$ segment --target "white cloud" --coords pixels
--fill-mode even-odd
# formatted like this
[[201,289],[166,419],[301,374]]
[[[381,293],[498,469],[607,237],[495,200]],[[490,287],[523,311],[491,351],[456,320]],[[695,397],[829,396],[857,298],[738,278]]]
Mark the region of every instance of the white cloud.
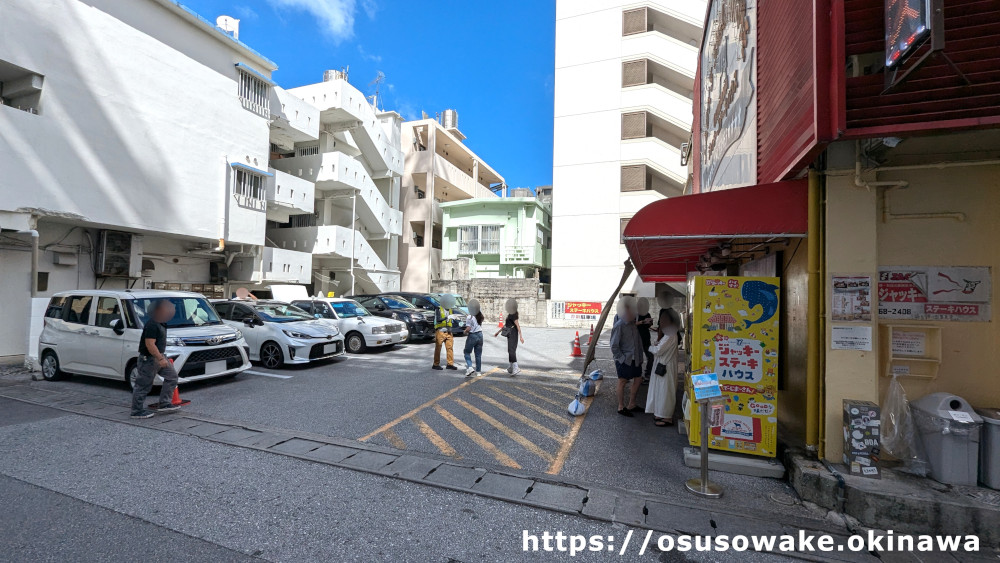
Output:
[[[325,34],[338,43],[353,36],[355,17],[358,7],[359,0],[267,0],[276,8],[287,8],[305,11],[317,18],[318,23]],[[374,17],[375,9],[375,4],[373,0],[360,0],[362,9],[366,12],[369,17]]]
[[369,53],[364,49],[363,45],[358,44],[357,48],[360,55],[363,59],[370,62],[379,63],[382,61],[382,57],[378,55]]

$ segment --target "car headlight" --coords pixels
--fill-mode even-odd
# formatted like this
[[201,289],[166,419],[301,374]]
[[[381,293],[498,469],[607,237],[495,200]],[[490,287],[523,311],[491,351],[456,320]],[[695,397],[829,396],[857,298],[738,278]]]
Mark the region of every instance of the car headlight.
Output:
[[235,338],[238,340],[242,338],[243,338],[243,333],[239,330],[237,328],[235,332],[236,336]]
[[391,312],[391,318],[394,319],[398,319],[400,318],[398,313],[393,312],[392,314]]
[[384,334],[385,332],[385,327],[383,326],[377,326],[372,328],[372,334]]
[[182,338],[174,337],[167,337],[166,340],[166,346],[186,346]]
[[291,338],[304,339],[314,338],[314,336],[300,332],[292,331],[283,329],[282,332],[286,335]]

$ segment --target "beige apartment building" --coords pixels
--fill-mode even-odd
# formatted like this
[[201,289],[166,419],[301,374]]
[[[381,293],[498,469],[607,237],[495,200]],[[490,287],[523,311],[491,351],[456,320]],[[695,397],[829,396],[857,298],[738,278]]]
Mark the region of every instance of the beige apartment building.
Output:
[[464,144],[465,136],[458,130],[458,114],[453,110],[445,110],[440,119],[428,118],[404,123],[402,129],[402,145],[405,156],[401,192],[401,200],[403,215],[403,233],[400,246],[399,263],[402,274],[402,291],[429,292],[431,280],[440,279],[443,241],[443,213],[440,204],[474,198],[498,197],[494,190],[505,188],[505,179]]

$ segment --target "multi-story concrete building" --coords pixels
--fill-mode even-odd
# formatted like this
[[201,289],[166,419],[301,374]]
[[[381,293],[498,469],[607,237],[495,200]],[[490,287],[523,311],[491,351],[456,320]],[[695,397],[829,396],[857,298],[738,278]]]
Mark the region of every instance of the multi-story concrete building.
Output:
[[289,94],[298,98],[319,113],[320,134],[318,139],[295,142],[293,146],[277,146],[270,165],[280,173],[287,173],[294,180],[314,185],[316,198],[313,214],[280,219],[269,224],[266,237],[278,248],[308,252],[312,254],[313,288],[326,294],[377,293],[401,289],[398,262],[399,240],[403,227],[403,217],[400,208],[400,183],[403,167],[401,144],[401,117],[398,113],[380,111],[358,90],[347,81],[346,73],[328,70],[322,82],[289,90]]
[[504,178],[462,143],[466,137],[458,130],[457,113],[453,110],[445,110],[441,121],[428,119],[406,122],[402,128],[402,141],[405,153],[405,168],[402,181],[403,236],[400,246],[400,266],[403,272],[402,290],[424,292],[429,290],[431,280],[440,279],[443,242],[443,218],[441,204],[473,198],[496,198],[491,186],[504,186]]
[[[627,253],[620,237],[630,216],[654,200],[682,194],[689,178],[685,158],[691,132],[693,86],[706,6],[705,1],[675,2],[652,0],[638,3],[621,0],[557,0],[553,188],[559,195],[553,206],[552,300],[561,301],[596,301],[605,300],[620,280]],[[624,290],[652,296],[654,287],[633,277]]]
[[103,0],[13,0],[0,17],[0,229],[0,296],[6,320],[0,327],[0,357],[28,353],[40,327],[40,310],[53,292],[83,287],[188,289],[223,298],[239,287],[261,288],[280,283],[310,284],[321,291],[399,290],[398,239],[401,232],[399,189],[402,164],[399,114],[379,111],[342,77],[286,92],[270,80],[275,64],[217,26],[171,0],[138,0],[126,3]]
[[502,278],[526,278],[537,277],[543,282],[548,282],[551,253],[551,207],[530,194],[530,190],[524,189],[525,194],[516,193],[514,197],[477,198],[443,203],[443,264],[442,278],[447,279]]

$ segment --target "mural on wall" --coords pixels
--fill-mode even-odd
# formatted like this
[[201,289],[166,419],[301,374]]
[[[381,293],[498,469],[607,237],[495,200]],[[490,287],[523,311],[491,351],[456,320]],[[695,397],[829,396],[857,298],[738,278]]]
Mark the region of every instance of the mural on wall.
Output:
[[756,0],[717,0],[711,3],[705,37],[707,44],[702,52],[701,69],[701,109],[699,118],[701,135],[701,190],[706,191],[746,186],[756,183],[757,136],[756,131]]

